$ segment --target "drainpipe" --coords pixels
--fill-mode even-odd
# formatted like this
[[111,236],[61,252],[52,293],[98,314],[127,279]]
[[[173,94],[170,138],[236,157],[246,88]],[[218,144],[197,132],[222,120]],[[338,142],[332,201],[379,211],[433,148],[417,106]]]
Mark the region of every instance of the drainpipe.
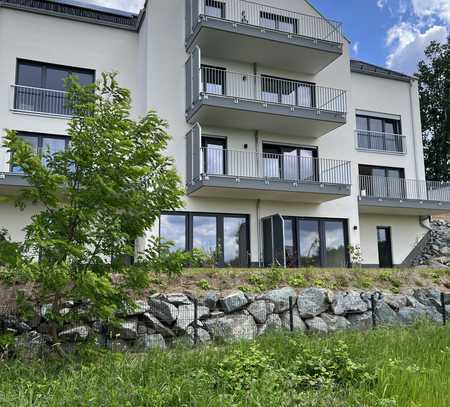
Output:
[[[431,216],[419,216],[419,221],[420,225],[429,231],[432,231],[432,227],[429,226],[429,222],[431,222]],[[427,222],[428,222],[428,224],[424,223]]]
[[412,89],[414,82],[413,78],[410,81],[409,95],[410,93],[410,108],[412,121],[413,143],[414,162],[415,166],[415,177],[418,183],[419,179],[418,161],[417,154],[417,142],[416,133],[415,116],[414,109],[413,94]]

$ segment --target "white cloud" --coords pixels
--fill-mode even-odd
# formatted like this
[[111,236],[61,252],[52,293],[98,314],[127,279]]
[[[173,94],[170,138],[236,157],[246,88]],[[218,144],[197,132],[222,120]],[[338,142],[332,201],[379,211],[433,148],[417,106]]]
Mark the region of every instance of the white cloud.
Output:
[[407,22],[403,22],[389,29],[387,34],[386,45],[390,47],[391,51],[387,59],[386,64],[389,68],[411,74],[416,71],[418,61],[424,59],[424,50],[429,44],[432,41],[444,42],[449,34],[447,27],[437,25],[430,27],[423,32],[415,25]]
[[92,4],[105,7],[137,13],[141,10],[144,5],[145,0],[84,0],[85,3]]
[[377,6],[382,9],[386,5],[388,0],[377,0]]
[[427,18],[443,20],[450,24],[450,0],[411,0],[414,13],[420,18]]
[[353,53],[356,57],[359,53],[359,50],[360,42],[358,41],[354,43],[352,48],[353,52]]

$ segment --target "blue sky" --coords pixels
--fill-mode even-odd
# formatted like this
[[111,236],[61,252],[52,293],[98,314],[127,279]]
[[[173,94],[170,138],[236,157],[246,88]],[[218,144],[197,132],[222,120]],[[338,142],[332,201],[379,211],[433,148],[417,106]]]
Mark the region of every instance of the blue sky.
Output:
[[[342,22],[345,34],[352,42],[351,46],[352,57],[410,74],[415,72],[418,61],[424,58],[423,49],[433,40],[444,42],[450,32],[450,0],[309,0],[313,5],[327,17]],[[85,0],[87,2],[135,12],[142,7],[144,0]]]

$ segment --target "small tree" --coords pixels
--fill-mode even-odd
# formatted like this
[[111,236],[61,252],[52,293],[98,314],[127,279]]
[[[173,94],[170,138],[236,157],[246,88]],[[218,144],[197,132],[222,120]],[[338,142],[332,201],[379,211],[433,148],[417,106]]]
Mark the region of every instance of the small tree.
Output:
[[23,169],[30,186],[17,198],[16,205],[22,209],[31,202],[39,205],[43,210],[32,217],[31,222],[26,228],[26,236],[15,256],[11,256],[11,242],[0,244],[0,255],[7,268],[27,277],[28,281],[33,283],[32,299],[52,304],[52,314],[56,316],[67,299],[88,301],[90,315],[105,319],[113,317],[117,310],[130,304],[130,293],[147,285],[147,273],[144,269],[125,267],[123,257],[134,254],[134,241],[152,227],[162,210],[172,210],[181,206],[182,189],[172,161],[163,153],[169,140],[165,123],[152,111],[138,121],[130,119],[131,100],[129,91],[118,86],[115,74],[104,74],[98,83],[84,87],[79,85],[76,78],[69,78],[67,103],[74,114],[67,129],[71,144],[67,150],[53,155],[46,151],[37,154],[12,131],[7,131],[5,145],[11,153],[13,164]]

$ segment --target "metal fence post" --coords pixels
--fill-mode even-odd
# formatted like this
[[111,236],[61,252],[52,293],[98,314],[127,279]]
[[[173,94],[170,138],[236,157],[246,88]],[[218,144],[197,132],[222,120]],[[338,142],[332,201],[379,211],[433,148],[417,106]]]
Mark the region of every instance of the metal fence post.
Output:
[[293,332],[294,330],[293,312],[293,299],[291,295],[289,298],[289,321],[290,331]]
[[376,313],[375,315],[376,305],[375,294],[374,292],[371,296],[371,307],[372,319],[372,323],[373,329],[376,329],[377,322],[376,321]]
[[194,330],[194,344],[197,345],[198,341],[198,301],[195,297],[194,302],[194,326],[193,324]]
[[446,302],[445,295],[442,291],[441,294],[441,301],[442,309],[443,321],[443,325],[445,326],[447,321],[446,308]]

